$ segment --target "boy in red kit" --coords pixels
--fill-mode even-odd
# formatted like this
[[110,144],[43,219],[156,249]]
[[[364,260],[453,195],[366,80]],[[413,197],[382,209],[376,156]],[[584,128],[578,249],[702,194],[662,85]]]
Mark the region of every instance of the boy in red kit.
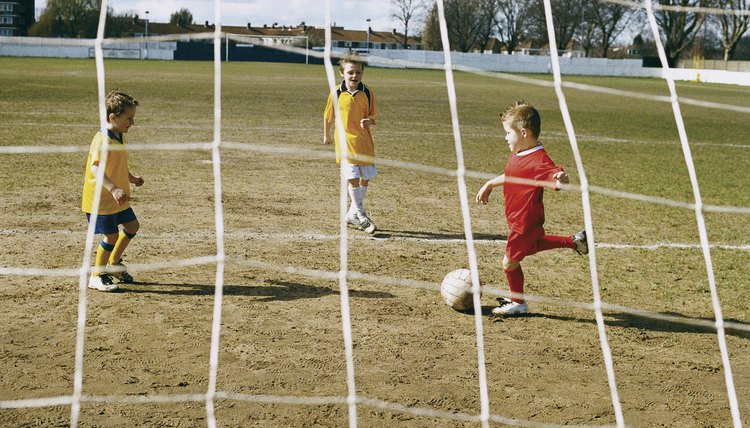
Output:
[[[522,296],[524,287],[524,276],[520,263],[525,257],[543,251],[558,248],[572,248],[580,254],[588,254],[588,248],[585,231],[580,232],[572,236],[558,236],[546,235],[543,228],[544,220],[544,209],[543,200],[544,186],[557,190],[569,182],[569,177],[562,167],[555,165],[546,152],[538,139],[541,131],[541,119],[537,110],[528,102],[518,101],[508,108],[501,117],[502,124],[506,134],[505,138],[511,152],[505,168],[505,173],[485,183],[476,195],[476,203],[486,204],[493,189],[500,185],[504,186],[506,220],[510,230],[508,236],[505,254],[503,260],[503,267],[512,295],[510,299],[500,297],[498,307],[493,308],[492,313],[496,315],[514,315],[527,313],[528,307]],[[516,182],[506,181],[506,177],[537,181],[539,185],[521,184]]]

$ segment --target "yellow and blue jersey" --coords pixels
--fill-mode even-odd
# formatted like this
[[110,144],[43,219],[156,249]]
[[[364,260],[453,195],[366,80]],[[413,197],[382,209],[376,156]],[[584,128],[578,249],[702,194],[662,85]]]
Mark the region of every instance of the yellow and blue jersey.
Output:
[[[128,154],[125,148],[124,134],[115,135],[108,129],[109,146],[105,172],[106,176],[118,187],[122,189],[130,196],[130,189],[128,159]],[[102,153],[103,136],[100,130],[94,137],[91,144],[85,168],[85,176],[82,195],[82,212],[91,213],[93,209],[93,202],[96,185],[96,178],[91,169],[91,165],[99,165]],[[129,202],[119,205],[110,192],[102,188],[98,214],[114,214],[130,208]]]

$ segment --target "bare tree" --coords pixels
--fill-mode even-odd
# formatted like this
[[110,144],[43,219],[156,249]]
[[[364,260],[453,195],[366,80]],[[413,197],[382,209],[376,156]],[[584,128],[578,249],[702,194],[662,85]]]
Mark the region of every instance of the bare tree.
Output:
[[750,15],[744,15],[731,13],[731,11],[743,11],[745,12],[750,10],[750,1],[746,0],[718,0],[718,6],[723,9],[727,10],[727,13],[717,16],[721,26],[721,42],[724,49],[724,62],[732,59],[740,41],[750,26]]
[[501,0],[479,0],[478,22],[476,27],[477,35],[477,48],[483,52],[487,46],[490,40],[494,37],[495,29],[498,19],[498,15],[500,8],[500,4]]
[[[451,51],[468,52],[475,49],[483,51],[489,40],[494,34],[499,0],[444,0],[444,11]],[[442,49],[437,3],[433,3],[426,15],[424,29],[422,35],[423,45],[428,49]]]
[[402,45],[405,50],[408,46],[408,37],[410,26],[419,16],[419,15],[425,8],[424,4],[422,0],[391,0],[391,6],[395,9],[391,16],[399,21],[400,21],[404,28]]
[[586,15],[593,21],[593,25],[597,28],[598,34],[600,38],[600,46],[602,50],[602,56],[606,58],[614,41],[623,31],[629,24],[636,15],[635,11],[629,7],[619,3],[600,2],[599,0],[588,0],[589,4],[586,7],[587,10]]
[[479,26],[481,22],[481,0],[445,0],[444,5],[445,17],[451,45],[451,49],[463,52],[468,52],[480,44]]
[[527,34],[527,30],[526,26],[529,19],[529,13],[530,5],[532,0],[499,0],[498,5],[498,16],[496,22],[496,29],[501,41],[505,44],[508,55],[513,53]]
[[[667,10],[655,8],[654,13],[656,21],[663,33],[665,54],[670,63],[671,67],[682,53],[691,45],[702,26],[705,20],[704,14],[688,9],[680,9],[676,10],[672,9]],[[671,6],[677,6],[685,8],[697,8],[709,2],[706,0],[659,0],[659,4]]]
[[584,51],[585,57],[591,57],[593,52],[598,46],[600,30],[595,21],[596,14],[595,9],[598,5],[598,0],[584,0],[583,17],[576,31],[581,47]]
[[[574,37],[583,17],[583,3],[579,0],[554,0],[551,3],[555,37],[556,39],[556,46],[559,51],[563,51],[567,49]],[[549,43],[546,21],[545,10],[543,0],[534,0],[532,4],[534,37],[543,43]]]

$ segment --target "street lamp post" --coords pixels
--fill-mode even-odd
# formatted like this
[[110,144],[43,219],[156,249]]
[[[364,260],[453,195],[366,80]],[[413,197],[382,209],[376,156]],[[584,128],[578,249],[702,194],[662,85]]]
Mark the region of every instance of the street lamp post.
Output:
[[146,16],[145,25],[145,36],[146,40],[145,53],[145,58],[148,58],[148,33],[149,15],[149,10],[145,11]]
[[371,19],[369,18],[365,21],[367,21],[367,43],[366,47],[367,51],[367,55],[369,55],[370,51],[370,25]]

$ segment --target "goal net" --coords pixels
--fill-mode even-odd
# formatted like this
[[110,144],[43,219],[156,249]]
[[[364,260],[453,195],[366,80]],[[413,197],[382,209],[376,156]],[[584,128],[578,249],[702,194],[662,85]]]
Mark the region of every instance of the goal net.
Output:
[[[235,76],[225,71],[233,66],[222,62],[222,46],[230,38],[238,43],[256,43],[246,36],[237,36],[222,32],[222,1],[214,1],[215,25],[213,32],[189,36],[193,40],[210,40],[213,43],[213,84],[210,101],[213,104],[210,141],[201,133],[197,142],[164,143],[156,145],[134,144],[128,148],[136,153],[135,158],[156,150],[172,154],[198,151],[209,155],[205,162],[211,171],[202,173],[202,183],[185,167],[184,180],[197,191],[210,180],[209,193],[191,196],[211,200],[213,217],[210,222],[201,220],[194,223],[205,227],[208,224],[212,230],[185,239],[212,240],[215,252],[182,257],[162,249],[166,255],[159,262],[128,264],[133,272],[156,273],[183,268],[215,267],[210,314],[203,316],[210,323],[210,340],[204,383],[206,388],[185,393],[87,394],[86,358],[100,346],[87,337],[93,318],[100,321],[100,307],[92,305],[91,290],[87,289],[93,253],[98,243],[92,220],[85,234],[85,245],[80,267],[28,267],[28,264],[0,266],[0,277],[23,278],[51,277],[59,281],[78,278],[77,310],[75,316],[75,350],[70,394],[38,397],[28,391],[6,391],[0,397],[0,420],[4,412],[65,406],[70,409],[70,426],[87,425],[84,408],[90,405],[162,405],[197,403],[205,409],[202,417],[209,427],[227,425],[221,418],[233,402],[272,406],[282,414],[285,406],[327,409],[327,413],[314,417],[315,411],[310,411],[310,425],[329,418],[325,423],[340,426],[343,419],[351,427],[375,424],[378,416],[394,415],[377,423],[420,427],[425,420],[440,426],[469,426],[478,424],[486,428],[494,424],[528,426],[530,427],[568,426],[618,426],[649,424],[654,420],[640,420],[633,422],[628,418],[640,410],[623,399],[620,371],[637,371],[623,343],[629,336],[617,337],[619,348],[612,346],[612,328],[622,326],[617,316],[629,317],[630,323],[640,320],[640,330],[672,326],[667,347],[679,342],[682,336],[704,334],[707,330],[715,340],[715,362],[695,369],[721,375],[723,398],[706,391],[708,399],[725,402],[701,421],[742,427],[742,409],[749,409],[747,351],[750,338],[749,312],[743,303],[732,302],[732,316],[725,319],[723,294],[732,299],[743,294],[738,289],[748,277],[743,266],[735,266],[746,260],[750,246],[739,232],[750,213],[750,204],[745,197],[739,197],[737,206],[728,205],[733,191],[741,192],[740,188],[707,197],[701,172],[695,159],[695,147],[732,151],[725,160],[727,172],[740,172],[740,166],[744,167],[749,146],[745,140],[721,144],[703,135],[720,132],[714,129],[692,128],[683,111],[689,107],[691,116],[731,114],[731,121],[738,119],[745,121],[736,125],[746,131],[744,124],[750,111],[746,101],[724,102],[723,98],[713,102],[693,97],[701,93],[695,86],[685,87],[685,96],[671,74],[654,11],[673,11],[679,13],[723,14],[729,12],[711,8],[670,7],[646,0],[643,3],[612,1],[612,3],[625,4],[646,14],[665,77],[657,83],[660,85],[657,95],[627,88],[628,85],[599,85],[584,79],[567,79],[561,71],[560,56],[556,48],[551,0],[543,0],[550,49],[550,76],[491,73],[454,63],[443,0],[436,1],[440,20],[440,35],[443,46],[444,94],[447,111],[441,111],[441,118],[449,118],[449,129],[441,128],[442,136],[449,136],[455,158],[441,164],[431,164],[425,148],[399,157],[397,148],[389,147],[383,150],[393,156],[378,156],[378,167],[417,174],[435,182],[456,184],[452,194],[458,198],[460,214],[453,213],[453,220],[460,219],[460,234],[446,234],[443,229],[427,230],[423,233],[385,231],[369,244],[383,245],[380,251],[399,253],[399,245],[413,245],[431,249],[435,241],[444,246],[439,250],[453,252],[454,255],[424,262],[418,258],[403,265],[419,270],[419,274],[392,275],[393,269],[382,268],[387,274],[376,269],[357,269],[370,263],[380,267],[376,253],[365,257],[359,251],[364,240],[347,228],[346,216],[349,207],[347,182],[343,167],[338,172],[338,207],[334,211],[339,215],[336,232],[332,234],[306,228],[303,212],[296,215],[303,233],[265,233],[265,230],[245,234],[228,231],[227,222],[239,222],[245,211],[265,203],[244,195],[246,207],[229,206],[236,183],[227,186],[228,174],[224,169],[234,152],[274,158],[263,166],[269,169],[269,174],[288,177],[287,171],[278,167],[300,169],[306,176],[300,179],[323,183],[326,181],[308,177],[316,173],[312,169],[301,170],[299,159],[333,162],[330,151],[303,148],[283,141],[285,134],[277,129],[268,129],[243,140],[242,132],[225,125],[227,106],[237,101],[237,94],[225,92],[224,87]],[[500,257],[488,257],[490,245],[500,246],[493,251],[501,253],[505,237],[478,232],[473,222],[478,216],[487,217],[471,206],[476,184],[499,174],[473,170],[466,165],[481,165],[488,154],[479,152],[488,148],[473,143],[467,144],[466,131],[474,125],[474,119],[467,117],[462,102],[470,106],[469,96],[460,97],[461,77],[454,74],[454,70],[484,79],[479,92],[472,92],[472,88],[465,89],[474,96],[490,86],[523,85],[526,88],[553,89],[556,104],[545,109],[559,111],[558,132],[549,132],[551,140],[569,144],[569,160],[574,163],[577,182],[564,188],[562,194],[574,197],[588,238],[588,280],[581,280],[581,273],[562,273],[566,278],[578,278],[577,286],[590,281],[590,300],[575,299],[575,295],[547,288],[538,293],[532,286],[523,297],[530,302],[545,307],[576,311],[594,316],[592,324],[596,333],[595,345],[599,354],[581,353],[602,363],[599,375],[606,384],[607,399],[596,398],[607,403],[591,412],[601,416],[587,419],[584,416],[567,417],[563,411],[545,413],[539,409],[555,405],[532,395],[519,396],[513,378],[524,379],[535,375],[519,376],[517,371],[549,364],[549,356],[540,355],[529,365],[519,363],[519,367],[499,368],[493,364],[497,352],[506,352],[506,349],[495,344],[507,338],[510,347],[523,347],[522,328],[512,330],[503,325],[510,322],[494,322],[487,316],[482,304],[488,297],[508,297],[507,288],[501,278],[497,282],[501,285],[489,286],[483,278],[497,276],[488,270],[500,270]],[[249,387],[246,390],[222,388],[221,368],[225,337],[237,333],[236,318],[233,311],[238,309],[233,301],[231,309],[224,306],[229,296],[232,300],[237,292],[235,283],[248,277],[237,275],[236,268],[261,273],[257,275],[287,275],[336,284],[340,312],[336,317],[343,339],[342,353],[310,358],[312,370],[331,361],[339,361],[344,355],[340,366],[333,365],[343,372],[345,394],[314,393],[316,379],[307,380],[311,386],[304,395],[267,393],[284,389],[273,383]],[[388,378],[378,367],[363,367],[358,363],[359,346],[366,350],[381,346],[378,351],[393,366],[409,372],[409,367],[398,367],[404,344],[370,343],[369,332],[380,327],[382,319],[369,320],[363,307],[357,306],[355,297],[367,292],[351,284],[374,284],[379,290],[397,289],[421,302],[439,299],[439,282],[446,272],[465,264],[472,272],[474,310],[471,340],[460,337],[459,330],[431,339],[434,342],[455,342],[455,345],[426,350],[426,356],[417,362],[441,370],[453,377],[452,383],[437,378],[424,379],[425,383],[412,389],[428,396],[434,387],[433,398],[398,400],[389,398],[390,384],[377,381]],[[615,180],[606,179],[601,186],[589,177],[606,177],[607,161],[611,161],[613,174],[624,167],[609,156],[632,156],[632,168],[642,168],[635,162],[644,160],[644,169],[659,163],[616,148],[610,154],[596,154],[590,148],[592,138],[577,129],[584,126],[589,132],[596,129],[582,122],[586,120],[577,108],[595,115],[598,107],[587,104],[605,100],[617,104],[617,99],[636,100],[638,103],[669,105],[672,123],[636,124],[643,127],[676,128],[681,163],[684,166],[690,192],[673,192],[682,196],[672,197],[657,193],[660,189],[653,189],[653,192],[630,191],[630,182],[625,189],[612,185]],[[618,235],[610,229],[626,228],[597,222],[597,218],[620,218],[606,211],[622,207],[625,212],[663,208],[680,212],[679,219],[685,219],[685,212],[691,213],[692,225],[670,225],[681,230],[665,237],[693,233],[693,242],[601,242],[597,239],[604,228],[602,235],[609,238]],[[702,303],[709,303],[703,310],[684,305],[686,316],[675,310],[674,305],[659,310],[659,304],[641,304],[640,296],[675,296],[665,293],[640,291],[632,287],[617,291],[618,284],[635,284],[641,288],[654,285],[646,278],[650,272],[662,277],[654,281],[658,288],[670,277],[680,277],[670,263],[674,258],[687,257],[704,265],[699,270],[706,275],[696,283],[704,288],[693,292],[705,293]],[[337,252],[323,252],[329,259],[313,264],[276,263],[263,257],[245,257],[237,252],[227,251],[227,239],[253,240],[294,239],[306,246],[308,242],[337,241]],[[332,49],[332,0],[325,1],[326,47],[321,53],[310,50],[303,39],[280,39],[268,44],[266,40],[261,40],[267,47],[321,58],[325,69],[325,83],[319,82],[333,94],[340,82],[335,62],[339,54]],[[96,64],[99,128],[107,128],[105,95],[112,79],[106,71],[104,54],[108,44],[121,41],[107,40],[104,35],[107,1],[103,1],[98,36],[92,45]],[[0,142],[0,154],[3,158],[63,154],[80,154],[82,147]],[[258,113],[284,117],[284,128],[291,133],[296,125],[294,115],[300,111],[296,107],[263,105]],[[404,188],[390,191],[393,198],[413,198],[429,205],[437,200],[426,200],[422,195],[409,195],[407,190],[432,191],[429,186],[417,187],[414,183],[403,183]],[[395,67],[409,67],[410,71],[423,65],[403,60],[378,57],[377,50],[370,53],[371,62]],[[255,352],[270,352],[253,343],[261,338],[238,333],[239,343],[232,342],[233,349],[253,349]],[[387,140],[420,139],[429,133],[425,126],[411,124],[416,130],[411,134],[405,129],[397,137],[388,137]],[[709,224],[717,224],[730,217],[728,233],[714,232],[721,244],[712,241]],[[617,251],[633,251],[623,263],[631,279],[622,280]],[[333,96],[337,131],[342,142],[345,139],[337,97]],[[601,144],[640,145],[629,137],[621,140],[593,137]],[[465,389],[467,397],[459,405],[451,400],[455,397],[439,389],[444,386],[446,390]],[[430,314],[411,308],[413,323],[431,323]],[[665,171],[645,170],[640,173],[643,182],[652,174],[672,174],[673,163],[664,165]],[[527,413],[508,408],[503,400],[512,398],[530,409]],[[0,235],[23,241],[22,231],[0,228]],[[466,315],[447,312],[446,325],[466,321]],[[584,407],[595,405],[584,401],[594,399],[584,393],[578,401],[574,387],[570,399]],[[248,181],[259,176],[254,172],[231,165],[232,173],[247,173]],[[457,361],[467,362],[467,343],[471,346],[472,369],[457,364]],[[552,323],[578,323],[576,318],[551,318]],[[104,191],[100,172],[94,207]],[[184,36],[158,36],[153,40],[180,41]],[[726,254],[718,270],[714,254],[717,250]],[[560,212],[567,222],[577,226],[581,220]],[[319,134],[319,127],[313,131],[305,126],[297,135]],[[267,370],[263,364],[254,365],[251,354],[246,363],[257,370]],[[13,362],[13,348],[6,348],[5,354],[12,355],[3,359],[4,364]],[[426,275],[417,264],[426,263],[427,269],[443,269]],[[400,200],[392,206],[395,211],[412,202]],[[105,141],[102,164],[105,165],[110,142]],[[389,326],[390,337],[397,337],[399,326]],[[357,382],[367,371],[367,389]],[[312,322],[319,329],[331,328],[325,322]],[[376,415],[363,422],[363,409]],[[628,382],[628,394],[631,397],[638,388]],[[672,254],[652,256],[650,251],[671,251]],[[558,259],[539,266],[557,268]],[[300,353],[314,355],[317,349],[299,349]],[[536,279],[556,280],[554,272]],[[534,359],[538,356],[519,353],[518,358]],[[566,379],[578,376],[577,371],[560,376]],[[637,359],[649,358],[648,352],[642,350]],[[606,296],[612,296],[614,302],[633,301],[633,304],[612,303]],[[664,179],[664,187],[674,190],[675,186]],[[275,199],[274,191],[259,198]],[[648,371],[657,373],[659,365],[649,366]],[[434,106],[438,101],[427,99],[424,104]],[[687,400],[700,400],[700,391]],[[262,119],[255,120],[258,128],[265,126]],[[472,372],[472,376],[455,375],[463,371]],[[16,171],[5,173],[11,178],[18,177]],[[162,237],[178,236],[165,230]],[[650,260],[662,260],[655,269]],[[12,300],[3,303],[9,313]],[[656,85],[650,81],[644,84],[652,90]],[[713,420],[716,414],[724,414],[720,421]],[[310,244],[310,253],[321,249]],[[676,412],[689,412],[690,409],[670,409]],[[591,375],[590,366],[580,373]],[[415,102],[426,95],[414,94]],[[661,130],[655,131],[660,136],[669,135]],[[599,157],[589,162],[586,155]],[[296,181],[283,186],[300,186]],[[311,212],[328,212],[312,207]],[[131,305],[121,300],[114,305]],[[335,387],[322,388],[323,391],[337,390]],[[455,262],[457,266],[446,266],[446,262]],[[417,81],[428,86],[435,82]],[[302,335],[315,335],[314,329]],[[419,331],[408,331],[413,338]],[[252,81],[260,88],[264,82]],[[231,423],[241,423],[240,419],[231,419]],[[488,140],[502,139],[497,134]],[[684,274],[694,279],[697,273]],[[436,119],[426,116],[425,123]],[[289,312],[297,309],[289,303]],[[537,185],[522,180],[508,180]],[[269,128],[276,128],[278,123],[268,125]],[[277,284],[266,277],[266,283]],[[339,413],[330,408],[345,409]],[[408,122],[399,125],[408,129]],[[34,215],[33,206],[27,214]],[[748,11],[736,11],[740,16]],[[537,349],[548,350],[541,344]],[[424,223],[425,227],[438,222]],[[146,332],[131,332],[144,335]]]

